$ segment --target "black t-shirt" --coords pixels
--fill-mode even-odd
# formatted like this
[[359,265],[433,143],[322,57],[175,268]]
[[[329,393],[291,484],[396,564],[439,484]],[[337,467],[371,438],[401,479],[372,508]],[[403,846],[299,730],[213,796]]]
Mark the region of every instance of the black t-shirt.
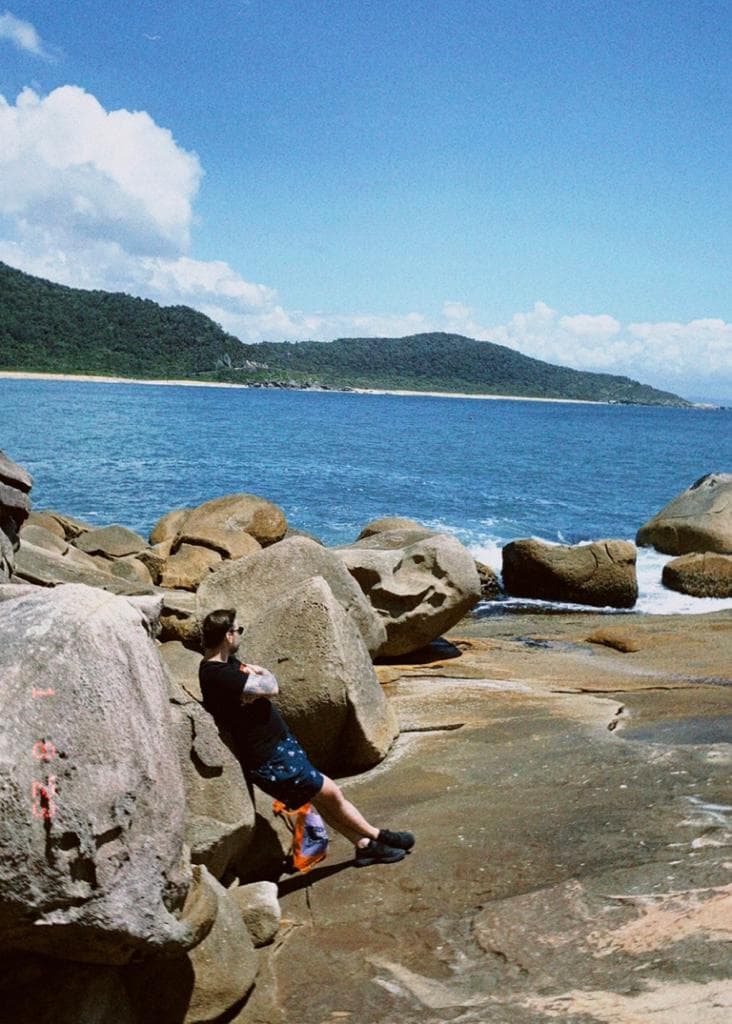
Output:
[[220,730],[231,734],[238,758],[245,767],[256,768],[270,757],[277,743],[288,735],[288,728],[278,711],[265,696],[245,704],[241,704],[241,696],[249,674],[240,661],[232,655],[227,662],[203,660],[199,667],[199,679],[205,708],[214,718]]

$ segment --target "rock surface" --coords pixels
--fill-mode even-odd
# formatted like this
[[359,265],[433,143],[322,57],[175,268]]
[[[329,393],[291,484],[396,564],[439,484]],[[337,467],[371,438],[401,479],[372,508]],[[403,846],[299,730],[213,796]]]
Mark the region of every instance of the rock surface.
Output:
[[638,597],[636,570],[636,550],[633,544],[618,540],[599,541],[591,544],[570,546],[553,545],[534,539],[526,539],[509,543],[503,549],[503,581],[506,592],[514,596],[603,607],[631,608]]
[[0,849],[0,942],[3,946],[99,963],[124,963],[136,949],[184,950],[192,939],[189,930],[176,919],[189,883],[189,867],[183,848],[184,790],[173,747],[166,683],[158,656],[148,633],[148,616],[126,600],[79,584],[49,590],[18,588],[20,595],[0,601],[0,711],[5,727],[0,735]]
[[205,866],[214,877],[223,878],[230,874],[243,857],[253,838],[255,825],[254,806],[238,760],[220,737],[213,719],[190,694],[198,690],[197,669],[201,658],[176,643],[166,643],[160,648],[162,660],[174,680],[175,688],[171,694],[171,711],[176,751],[185,787],[185,842],[189,846],[191,862]]
[[207,891],[199,895],[199,901],[204,903],[206,917],[212,916],[209,929],[204,938],[185,955],[173,958],[151,960],[125,968],[124,977],[136,1013],[135,1024],[208,1024],[221,1018],[231,1020],[230,1012],[244,999],[254,983],[257,961],[252,942],[238,906],[227,890],[202,867],[196,886]]
[[235,887],[229,890],[230,896],[239,908],[256,949],[273,942],[279,928],[281,919],[281,910],[278,900],[278,889],[275,883],[268,881],[262,881]]
[[662,573],[663,586],[696,597],[732,598],[732,555],[710,553],[698,554],[686,554],[665,564]]
[[151,586],[143,584],[135,578],[129,579],[114,575],[101,569],[91,556],[69,545],[63,555],[48,549],[39,547],[21,537],[20,544],[15,556],[14,573],[15,578],[44,587],[54,587],[60,584],[81,584],[105,590],[115,594],[148,594],[153,592]]
[[277,676],[280,692],[275,701],[288,724],[318,768],[324,771],[354,772],[373,766],[382,760],[397,735],[396,720],[374,673],[369,654],[361,635],[321,576],[306,580],[268,604],[259,617],[247,623],[242,639],[242,648],[247,658],[270,669]]
[[[275,946],[263,950],[262,976],[273,980],[257,989],[238,1023],[289,1024],[299,1019],[301,993],[307,989],[312,1020],[362,1020],[408,1024],[533,1024],[575,1020],[595,1024],[726,1024],[732,1007],[729,950],[732,928],[729,853],[732,830],[729,794],[730,744],[716,739],[732,719],[732,687],[708,682],[732,683],[732,615],[624,617],[624,630],[635,638],[637,651],[623,654],[584,641],[608,623],[605,615],[577,613],[564,616],[522,615],[468,621],[448,636],[464,653],[450,662],[378,669],[389,676],[403,732],[393,753],[378,770],[345,783],[346,794],[372,821],[415,830],[418,844],[405,862],[352,872],[348,844],[335,836],[326,865],[280,886],[284,922]],[[305,928],[308,936],[307,957],[298,955]]]
[[417,531],[424,531],[426,536],[434,532],[425,527],[417,521],[409,518],[392,516],[393,517],[384,517],[373,520],[366,524],[358,535],[357,540],[361,540],[385,532],[391,532],[395,530],[403,530],[412,532]]
[[287,531],[286,517],[280,507],[265,499],[252,494],[241,493],[213,499],[187,512],[179,521],[166,517],[158,523],[151,534],[152,543],[164,539],[175,521],[178,528],[173,548],[185,535],[198,538],[197,543],[208,544],[209,531],[213,531],[209,545],[215,548],[225,534],[247,533],[264,547],[282,539]]
[[207,577],[214,568],[221,564],[222,559],[219,553],[206,547],[183,543],[177,549],[166,561],[161,571],[159,579],[160,585],[167,588],[188,590],[195,591],[203,579]]
[[386,627],[387,639],[376,652],[378,656],[395,656],[415,651],[429,643],[460,620],[480,599],[480,582],[472,555],[454,538],[445,534],[421,535],[421,531],[398,530],[375,534],[352,545],[334,548]]
[[692,552],[712,552],[732,554],[732,473],[712,473],[701,478],[674,499],[639,529],[636,539],[637,544],[643,546],[651,545],[664,554],[681,555]]
[[236,608],[240,624],[245,626],[254,619],[264,615],[269,604],[283,594],[287,594],[299,583],[316,576],[324,577],[333,594],[361,634],[370,652],[378,650],[384,642],[385,630],[379,618],[373,611],[336,553],[304,537],[293,537],[243,559],[224,565],[203,581],[197,592],[197,605],[199,620],[216,608]]
[[121,558],[128,555],[135,555],[148,548],[148,544],[142,536],[127,528],[119,525],[114,524],[82,533],[75,541],[75,547],[89,554],[103,555],[112,558]]

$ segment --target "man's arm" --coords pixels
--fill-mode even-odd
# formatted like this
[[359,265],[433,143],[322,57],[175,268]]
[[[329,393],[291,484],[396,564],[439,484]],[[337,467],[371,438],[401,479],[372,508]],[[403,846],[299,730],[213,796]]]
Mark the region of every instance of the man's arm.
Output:
[[247,664],[243,667],[248,673],[248,677],[244,686],[241,697],[242,703],[247,703],[260,697],[265,696],[269,697],[277,694],[279,690],[276,678],[272,673],[260,666]]

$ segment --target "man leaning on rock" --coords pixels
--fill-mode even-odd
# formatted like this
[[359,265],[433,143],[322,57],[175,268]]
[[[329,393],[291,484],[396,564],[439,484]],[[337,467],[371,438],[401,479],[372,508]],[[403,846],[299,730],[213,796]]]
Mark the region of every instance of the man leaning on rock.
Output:
[[219,609],[207,614],[202,625],[204,657],[198,670],[204,706],[214,718],[220,730],[231,732],[235,751],[247,779],[292,811],[311,801],[326,822],[355,845],[355,866],[401,861],[415,843],[412,833],[378,829],[367,821],[356,807],[348,801],[334,781],[320,772],[310,763],[305,752],[269,698],[278,693],[277,681],[272,673],[259,666],[242,662],[236,657],[244,627],[238,626],[235,609]]

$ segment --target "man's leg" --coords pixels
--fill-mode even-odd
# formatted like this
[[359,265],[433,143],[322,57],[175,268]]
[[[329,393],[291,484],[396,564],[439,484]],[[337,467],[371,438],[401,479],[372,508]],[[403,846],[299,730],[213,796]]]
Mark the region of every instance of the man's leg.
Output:
[[352,803],[346,799],[340,788],[329,777],[324,776],[323,786],[316,796],[311,800],[325,821],[355,845],[361,847],[366,846],[370,839],[376,840],[380,831],[369,823]]

